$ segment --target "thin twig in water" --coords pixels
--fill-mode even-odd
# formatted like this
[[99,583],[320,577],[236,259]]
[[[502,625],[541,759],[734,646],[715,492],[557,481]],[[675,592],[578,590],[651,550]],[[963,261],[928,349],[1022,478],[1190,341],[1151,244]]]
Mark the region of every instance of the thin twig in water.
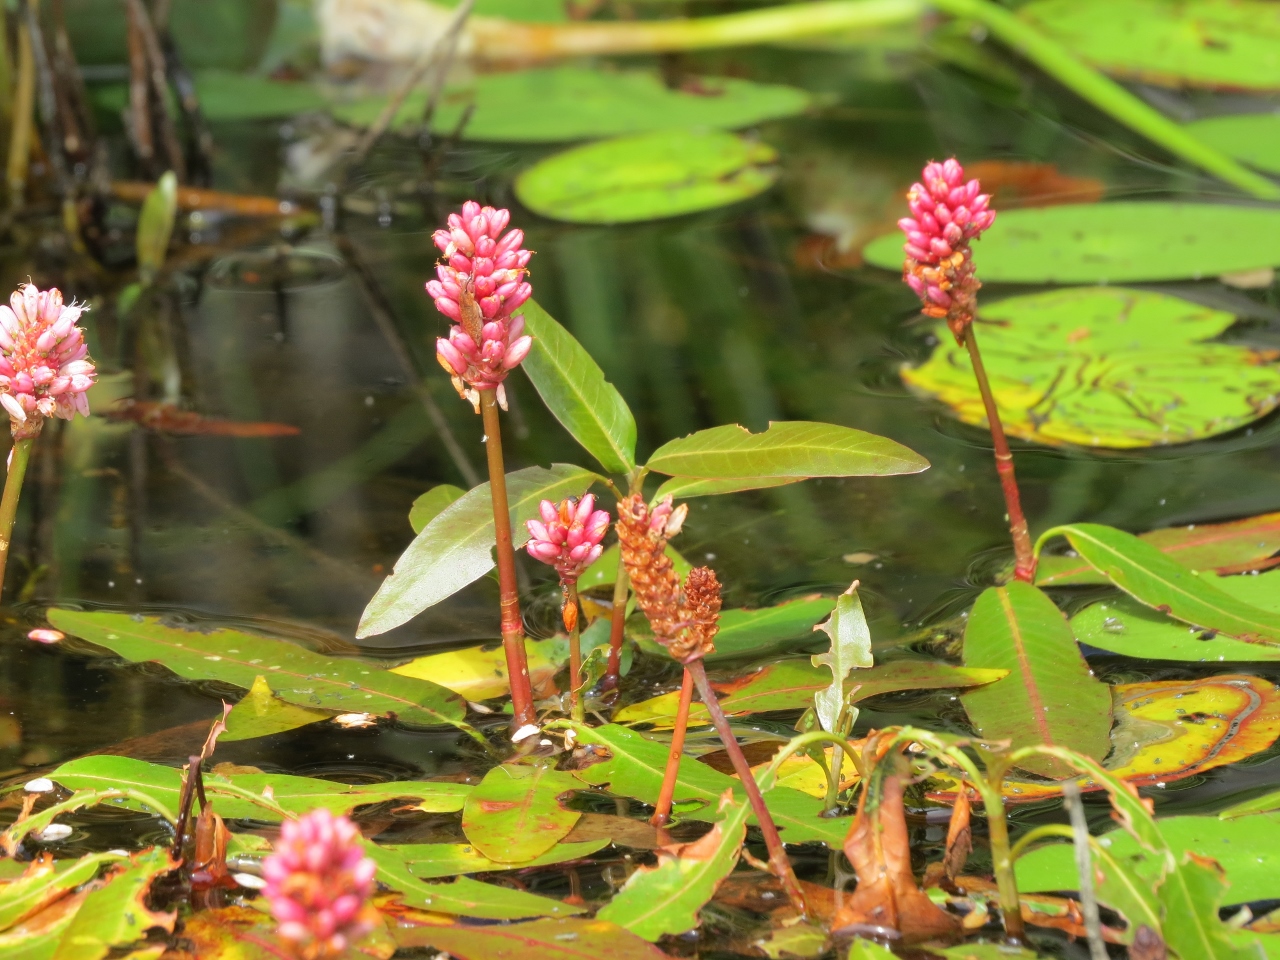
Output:
[[164,54],[145,8],[140,0],[127,0],[143,47],[153,99],[150,101],[159,124],[161,136],[167,156],[168,168],[174,171],[180,182],[185,182],[187,178],[186,163],[167,102],[168,88]]
[[191,149],[189,160],[190,176],[193,181],[205,186],[212,182],[214,143],[212,132],[203,114],[193,76],[185,65],[178,47],[167,25],[161,26],[158,21],[157,28],[160,45],[169,79],[173,86],[190,137]]
[[64,198],[70,197],[73,192],[58,122],[58,104],[52,71],[39,20],[30,0],[23,0],[21,8],[29,36],[38,89],[41,124],[44,134],[45,150],[54,173],[58,191]]
[[1072,827],[1075,858],[1079,881],[1080,900],[1090,952],[1091,960],[1108,960],[1108,954],[1102,934],[1099,910],[1095,892],[1089,833],[1084,814],[1079,785],[1073,780],[1063,781],[1064,804]]

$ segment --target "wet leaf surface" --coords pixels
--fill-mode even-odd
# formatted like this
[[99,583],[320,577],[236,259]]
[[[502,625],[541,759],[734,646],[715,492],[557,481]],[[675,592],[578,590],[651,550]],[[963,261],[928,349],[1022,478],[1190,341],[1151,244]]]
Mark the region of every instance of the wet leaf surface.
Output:
[[[199,911],[184,921],[180,942],[186,947],[164,954],[172,960],[278,960],[290,956],[289,946],[275,935],[275,923],[269,914],[259,910],[237,905]],[[396,947],[384,923],[358,941],[343,955],[354,960],[364,957],[372,957],[376,960],[389,960]]]
[[696,841],[659,848],[657,866],[643,866],[631,874],[624,886],[597,915],[599,919],[615,923],[648,941],[656,941],[665,935],[678,935],[698,927],[700,908],[713,897],[719,884],[736,866],[745,836],[749,806],[744,800],[734,804],[729,793],[722,800],[722,815],[709,832]]
[[492,860],[469,844],[453,843],[401,844],[386,846],[407,862],[412,873],[421,879],[435,879],[469,874],[520,869],[557,864],[588,857],[609,845],[610,841],[607,837],[600,840],[556,843],[548,852],[529,860],[516,862]]
[[419,927],[395,931],[400,947],[429,947],[445,951],[458,960],[596,960],[607,957],[617,960],[663,960],[668,956],[653,945],[615,925],[602,920],[556,919],[498,926],[479,926]]
[[770,188],[777,178],[776,153],[771,146],[727,133],[666,130],[655,133],[605,140],[565,151],[534,164],[517,177],[514,190],[523,204],[544,217],[577,223],[608,224],[636,222],[682,215],[732,204],[754,197]]
[[481,782],[470,791],[463,806],[462,827],[469,842],[484,856],[506,863],[521,863],[543,855],[570,833],[580,816],[578,811],[566,809],[560,801],[563,796],[581,788],[581,782],[573,774],[557,770],[550,761],[506,762],[489,770]]
[[116,852],[85,855],[75,860],[63,860],[55,863],[51,854],[46,853],[25,865],[25,870],[16,878],[0,886],[0,930],[4,930],[26,920],[97,876],[102,868],[127,862],[127,856]]
[[[1280,265],[1280,214],[1273,210],[1229,205],[1164,202],[1119,202],[1003,211],[975,247],[974,260],[985,282],[1081,284],[1108,284],[1203,278]],[[863,250],[868,263],[898,272],[903,260],[901,233],[879,237]]]
[[[1235,324],[1235,316],[1161,293],[1121,289],[1081,288],[1010,298],[981,308],[978,338],[1004,427],[1012,435],[1042,443],[1123,449],[1186,442],[1234,430],[1266,414],[1280,404],[1280,368],[1270,362],[1273,353],[1236,345],[1207,342]],[[917,394],[941,401],[963,422],[985,426],[986,418],[966,350],[946,334],[925,364],[900,370],[904,381]]]
[[226,720],[227,728],[220,739],[229,742],[266,736],[330,719],[336,714],[330,712],[305,708],[286,702],[275,697],[265,677],[260,675],[256,677],[247,695],[234,706]]
[[463,724],[465,708],[461,697],[430,681],[400,676],[366,663],[320,655],[290,642],[225,628],[201,632],[166,625],[158,618],[115,613],[74,611],[54,608],[48,611],[48,620],[57,628],[135,662],[152,661],[160,663],[184,679],[220,680],[249,690],[259,675],[267,676],[275,696],[299,706],[347,712],[365,712],[391,717],[412,725]]
[[[1011,741],[1014,748],[1035,744],[1064,745],[1100,761],[1110,751],[1111,695],[1106,685],[1094,677],[1077,646],[1065,617],[1041,590],[1018,581],[985,590],[974,604],[965,630],[963,652],[966,667],[1010,670],[1009,676],[960,695],[971,721],[984,739]],[[1031,760],[1026,768],[1048,775],[1062,772],[1061,766],[1053,761]]]
[[129,865],[90,893],[63,934],[53,955],[54,960],[100,960],[114,947],[126,945],[140,939],[151,927],[172,931],[177,913],[158,912],[147,908],[145,901],[154,880],[174,867],[167,850],[153,847],[133,856]]

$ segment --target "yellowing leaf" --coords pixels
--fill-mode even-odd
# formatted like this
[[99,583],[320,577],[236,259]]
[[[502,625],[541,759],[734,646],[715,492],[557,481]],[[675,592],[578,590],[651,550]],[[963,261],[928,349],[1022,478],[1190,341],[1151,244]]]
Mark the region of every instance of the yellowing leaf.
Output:
[[249,693],[235,705],[227,716],[226,729],[219,739],[228,742],[256,738],[293,729],[334,717],[334,712],[311,709],[286,702],[276,698],[264,676],[257,676],[254,681]]
[[[503,646],[482,645],[418,657],[389,671],[407,677],[429,680],[471,701],[478,701],[506,695],[510,689]],[[567,660],[567,645],[563,641],[547,640],[526,643],[531,682],[535,690],[557,672]]]

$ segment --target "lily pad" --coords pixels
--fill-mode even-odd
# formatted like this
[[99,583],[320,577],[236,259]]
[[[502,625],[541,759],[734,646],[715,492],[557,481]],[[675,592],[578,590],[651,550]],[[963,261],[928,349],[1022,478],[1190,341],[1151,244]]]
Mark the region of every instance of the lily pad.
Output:
[[635,222],[670,217],[716,208],[751,198],[768,189],[778,177],[776,150],[765,144],[725,132],[672,129],[633,136],[621,137],[570,149],[534,164],[517,178],[514,189],[522,204],[546,217],[572,222],[601,224]]
[[578,811],[566,809],[559,801],[563,795],[580,788],[580,782],[569,772],[556,770],[552,764],[544,761],[527,763],[509,762],[492,768],[468,796],[463,809],[462,828],[469,842],[483,855],[500,862],[515,863],[532,860],[545,854],[568,834],[581,816]]
[[[975,244],[974,257],[980,277],[987,282],[1081,284],[1143,282],[1210,277],[1280,265],[1280,210],[1217,204],[1161,202],[1119,202],[1098,204],[1075,204],[1001,211],[991,229]],[[874,265],[898,271],[903,264],[902,235],[897,233],[878,238],[864,248],[864,258]]]
[[[1047,445],[1074,445],[1123,449],[1189,442],[1238,429],[1280,406],[1280,366],[1271,363],[1273,352],[1206,341],[1226,331],[1236,319],[1230,314],[1155,292],[1097,287],[1055,291],[1007,299],[981,309],[977,336],[1006,432]],[[985,413],[965,348],[957,347],[940,325],[940,344],[925,364],[901,369],[902,378],[914,392],[944,402],[963,422],[985,426]]]
[[1112,74],[1165,86],[1263,90],[1280,89],[1280,11],[1274,4],[1252,0],[1184,0],[1175,4],[1164,0],[1038,0],[1021,8],[1021,15],[1041,27],[1088,62]]
[[[629,135],[681,127],[713,129],[736,129],[805,112],[813,101],[807,92],[791,87],[730,78],[706,77],[677,90],[667,87],[656,73],[636,70],[616,71],[569,65],[481,75],[472,86],[447,90],[433,119],[433,127],[444,134],[456,130],[465,110],[475,104],[463,130],[463,138],[475,141],[549,143]],[[372,98],[335,107],[334,114],[343,121],[363,126],[371,124],[384,109],[386,98]],[[392,123],[406,126],[420,122],[425,108],[426,92],[408,96]]]
[[1280,115],[1270,113],[1211,117],[1188,124],[1188,130],[1200,139],[1230,156],[1270,173],[1280,173]]

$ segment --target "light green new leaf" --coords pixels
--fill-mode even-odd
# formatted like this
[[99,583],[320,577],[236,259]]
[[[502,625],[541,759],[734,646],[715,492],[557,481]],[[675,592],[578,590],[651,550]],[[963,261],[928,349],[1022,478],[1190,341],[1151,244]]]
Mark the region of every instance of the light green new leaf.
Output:
[[1230,884],[1210,856],[1189,852],[1179,858],[1174,869],[1168,872],[1163,883],[1156,890],[1164,910],[1163,936],[1172,951],[1182,958],[1204,958],[1208,960],[1260,960],[1264,955],[1254,935],[1228,927],[1219,917],[1220,900]]
[[[761,609],[730,609],[721,612],[714,652],[704,658],[707,663],[716,663],[779,652],[790,649],[815,646],[818,639],[813,636],[813,625],[835,608],[835,600],[824,597],[791,601]],[[666,650],[653,640],[646,621],[641,620],[627,626],[643,650],[656,655],[666,655]]]
[[[1224,204],[1161,202],[1117,202],[1094,204],[1071,204],[1001,211],[994,224],[973,247],[978,272],[985,282],[1083,284],[1109,284],[1204,278],[1280,265],[1280,210]],[[862,252],[869,263],[896,271],[902,270],[902,234],[894,233],[874,240]]]
[[165,625],[160,618],[105,612],[87,612],[51,608],[46,615],[56,628],[136,662],[159,662],[185,680],[220,680],[249,690],[258,676],[268,676],[276,697],[309,708],[394,716],[403,723],[421,725],[451,724],[464,727],[465,704],[461,697],[430,681],[400,676],[361,661],[325,656],[286,641],[229,629],[217,629],[204,632]]
[[561,796],[580,788],[580,782],[570,772],[558,771],[550,761],[507,762],[491,769],[467,797],[463,810],[462,828],[469,842],[483,855],[497,861],[511,863],[530,861],[548,852],[571,831],[581,816],[580,812],[566,809],[560,802]]
[[171,170],[161,176],[156,185],[147,195],[140,212],[135,241],[138,267],[143,284],[150,284],[163,267],[174,225],[177,208],[177,178]]
[[[486,574],[494,565],[492,554],[495,537],[490,487],[486,481],[443,510],[414,538],[363,613],[356,636],[362,638],[383,633],[410,620],[420,612],[450,596]],[[524,521],[537,518],[540,500],[582,495],[597,477],[595,473],[570,464],[553,464],[551,468],[531,467],[506,475],[514,546],[519,547],[529,540]]]
[[767,477],[712,479],[705,479],[681,477],[673,477],[661,483],[653,498],[658,501],[669,494],[676,500],[712,495],[719,495],[782,486],[801,481],[805,477]]
[[1199,139],[1235,158],[1270,173],[1280,173],[1280,116],[1269,112],[1211,117],[1188,124],[1186,128]]
[[[1013,748],[1039,744],[1068,746],[1086,756],[1099,760],[1109,752],[1112,703],[1109,687],[1093,676],[1078,648],[1067,621],[1048,596],[1033,586],[1016,580],[1005,586],[988,588],[979,597],[971,611],[963,640],[963,655],[965,666],[1010,670],[1005,678],[965,692],[960,696],[971,721],[985,740],[1011,740]],[[1038,758],[1023,766],[1033,772],[1060,776],[1063,769],[1057,761]]]
[[829,619],[816,626],[830,637],[831,645],[828,652],[811,656],[811,662],[814,667],[827,666],[833,677],[829,686],[814,693],[813,705],[821,727],[828,732],[839,733],[839,718],[845,707],[845,679],[854,668],[871,668],[874,664],[871,649],[871,635],[857,590],[857,581],[838,598],[836,606]]
[[226,718],[226,729],[220,736],[220,741],[227,742],[250,739],[271,735],[329,719],[336,714],[330,712],[301,707],[275,697],[265,677],[260,675],[255,679],[247,695],[236,704]]
[[464,496],[466,491],[452,484],[439,484],[417,497],[411,506],[409,517],[409,521],[415,535],[420,534],[427,525],[446,508]]
[[697,927],[699,909],[711,899],[720,883],[737,864],[746,833],[749,803],[729,803],[725,817],[716,823],[710,832],[695,842],[659,850],[659,863],[651,868],[643,867],[631,874],[623,888],[597,915],[599,919],[614,923],[653,943],[663,936],[682,934]]
[[647,466],[655,472],[676,476],[706,479],[776,477],[802,478],[894,475],[916,473],[928,469],[928,461],[893,440],[834,424],[798,421],[771,422],[765,432],[754,434],[739,425],[730,424],[708,429],[665,443],[650,457]]
[[1072,524],[1052,528],[1040,537],[1039,544],[1056,535],[1065,535],[1075,551],[1119,588],[1142,603],[1185,622],[1243,640],[1280,643],[1280,614],[1259,608],[1241,600],[1219,588],[1212,577],[1198,575],[1139,538],[1111,527],[1097,524]]
[[414,876],[423,879],[453,877],[467,874],[508,870],[558,864],[588,857],[609,845],[611,840],[605,838],[591,841],[558,842],[545,853],[530,860],[519,862],[503,862],[486,857],[469,844],[455,843],[434,843],[391,845],[386,847],[405,860]]
[[376,865],[376,877],[379,882],[401,893],[406,905],[441,913],[491,920],[514,920],[532,917],[562,917],[583,912],[583,908],[571,906],[552,899],[513,889],[485,883],[464,877],[442,884],[424,882],[413,874],[410,864],[392,849],[364,840],[365,853]]
[[177,913],[161,913],[146,908],[145,901],[152,882],[175,866],[167,850],[156,846],[134,856],[131,865],[111,878],[103,887],[93,890],[85,900],[52,954],[52,960],[100,960],[114,947],[126,945],[142,938],[149,929],[156,927],[172,932]]
[[777,180],[776,151],[768,145],[728,133],[677,129],[607,140],[574,148],[539,161],[516,178],[515,194],[529,209],[548,217],[569,222],[605,224],[635,222],[682,215],[736,203],[766,191]]
[[522,366],[550,411],[579,443],[610,472],[627,475],[635,468],[636,423],[631,411],[616,388],[604,376],[603,371],[577,340],[533,300],[521,307],[527,330],[534,338],[532,348]]

